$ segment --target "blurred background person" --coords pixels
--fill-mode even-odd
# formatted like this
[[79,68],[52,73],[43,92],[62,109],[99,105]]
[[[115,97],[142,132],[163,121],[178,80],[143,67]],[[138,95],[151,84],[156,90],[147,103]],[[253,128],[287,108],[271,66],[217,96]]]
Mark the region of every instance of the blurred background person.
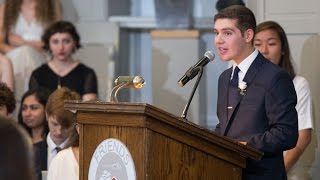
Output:
[[43,44],[41,41],[41,37],[45,28],[54,22],[61,19],[61,11],[60,0],[5,0],[0,6],[0,52],[7,56],[11,60],[13,67],[16,98],[19,102],[22,95],[27,89],[30,76],[32,71],[41,65],[41,64],[46,62],[44,52],[42,49]]
[[219,11],[223,9],[232,5],[241,5],[245,6],[245,2],[244,4],[243,0],[218,0],[216,3],[216,10]]
[[16,105],[16,103],[13,91],[4,83],[0,82],[0,115],[5,116],[10,116],[15,109]]
[[97,78],[94,70],[88,67],[76,60],[72,56],[74,52],[81,47],[80,41],[80,37],[76,29],[72,23],[65,21],[60,21],[51,25],[45,32],[42,38],[44,45],[44,49],[48,51],[52,56],[51,60],[47,63],[36,69],[32,74],[30,79],[29,88],[32,89],[36,87],[44,87],[49,89],[53,91],[61,87],[66,87],[79,93],[84,101],[95,100],[97,97]]
[[263,55],[265,57],[273,63],[280,66],[287,71],[291,78],[294,84],[297,95],[297,103],[296,107],[298,114],[299,137],[295,148],[289,150],[284,153],[284,160],[286,171],[287,171],[288,179],[295,179],[299,180],[304,179],[304,175],[303,168],[299,162],[299,159],[311,141],[313,125],[312,122],[312,103],[311,94],[308,82],[304,77],[296,75],[294,68],[292,64],[291,55],[288,41],[285,32],[281,26],[277,23],[273,21],[267,21],[258,25],[256,29],[256,34],[254,40],[254,45]]
[[[46,171],[50,166],[52,160],[57,154],[61,150],[65,148],[68,141],[71,133],[75,126],[75,115],[71,112],[64,109],[64,100],[80,100],[81,98],[79,94],[66,88],[67,87],[62,87],[62,88],[55,90],[49,97],[46,108],[46,114],[48,122],[49,128],[49,133],[47,137],[46,141],[42,141],[41,144],[37,144],[35,147],[36,152],[36,162],[37,172],[38,178],[42,171]],[[64,179],[69,179],[67,178],[61,178]]]
[[0,166],[0,180],[34,180],[34,174],[32,162],[32,148],[31,144],[30,139],[27,138],[28,136],[24,129],[19,126],[16,121],[0,115],[0,157],[1,161]]
[[13,70],[11,61],[6,57],[1,54],[0,55],[0,82],[6,83],[9,88],[13,91],[14,91],[13,73]]
[[50,92],[45,89],[41,88],[37,88],[37,89],[30,90],[28,91],[23,95],[18,116],[18,120],[21,125],[26,129],[30,136],[32,140],[32,143],[35,144],[45,140],[48,133],[48,125],[45,114],[45,109],[48,97],[49,97],[49,93]]

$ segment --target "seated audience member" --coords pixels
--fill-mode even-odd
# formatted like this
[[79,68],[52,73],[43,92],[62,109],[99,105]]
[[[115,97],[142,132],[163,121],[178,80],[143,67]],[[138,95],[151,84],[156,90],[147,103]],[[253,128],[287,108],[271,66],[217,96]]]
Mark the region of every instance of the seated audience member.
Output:
[[15,109],[16,105],[16,103],[13,91],[4,83],[0,82],[0,115],[4,116],[8,116],[12,114],[12,113]]
[[32,140],[33,144],[35,144],[45,140],[48,133],[48,123],[46,119],[45,113],[45,109],[48,97],[49,97],[49,91],[45,89],[41,88],[37,88],[39,89],[30,90],[28,91],[23,95],[18,116],[18,120],[21,125],[26,129],[30,136]]
[[0,116],[0,180],[34,180],[34,173],[32,163],[32,148],[30,140],[26,132],[13,120],[3,116]]
[[[41,49],[43,45],[41,41],[41,37],[45,28],[54,22],[61,19],[61,11],[60,0],[5,0],[0,6],[0,52],[7,56],[11,60],[14,71],[14,79],[16,90],[15,92],[19,94],[16,100],[20,100],[22,93],[27,90],[28,80],[33,70],[40,66],[41,64],[46,62],[45,52]],[[1,56],[0,59],[4,59]]]
[[[72,128],[71,134],[69,138],[68,142],[64,150],[63,150],[53,158],[48,173],[48,180],[64,179],[73,180],[79,180],[79,134],[78,126],[74,123],[74,125]],[[74,121],[75,123],[76,121],[76,116],[74,113]]]
[[30,89],[37,87],[45,87],[53,91],[61,87],[66,87],[79,93],[84,101],[93,100],[97,99],[97,78],[94,70],[86,66],[73,58],[73,54],[77,49],[81,47],[80,42],[80,37],[73,24],[69,22],[64,21],[60,21],[51,25],[45,32],[42,38],[44,45],[44,49],[48,51],[52,56],[51,60],[34,71],[31,76],[29,86]]
[[267,21],[258,25],[256,29],[256,34],[254,40],[254,44],[257,49],[262,53],[262,55],[273,63],[280,66],[287,71],[291,78],[293,82],[297,96],[297,103],[296,108],[298,115],[298,120],[299,136],[298,141],[295,148],[288,150],[284,152],[284,160],[285,168],[287,172],[288,179],[292,180],[297,179],[305,179],[304,174],[303,168],[299,161],[299,159],[311,141],[313,125],[312,122],[312,102],[310,89],[307,80],[303,77],[296,74],[293,67],[291,59],[291,55],[288,41],[285,32],[281,26],[277,23],[272,21]]
[[[79,94],[66,88],[67,87],[62,87],[62,88],[55,90],[49,97],[46,107],[46,114],[48,122],[49,128],[49,133],[46,140],[41,143],[35,145],[35,148],[38,153],[36,153],[36,162],[37,172],[38,178],[42,171],[46,171],[50,166],[52,160],[56,155],[59,151],[65,148],[68,141],[69,137],[75,126],[75,114],[71,112],[64,109],[64,100],[80,100],[81,98]],[[69,179],[67,178],[61,178],[64,179]]]
[[14,91],[13,73],[13,70],[11,61],[6,57],[0,54],[0,82],[6,83],[9,88],[13,91]]

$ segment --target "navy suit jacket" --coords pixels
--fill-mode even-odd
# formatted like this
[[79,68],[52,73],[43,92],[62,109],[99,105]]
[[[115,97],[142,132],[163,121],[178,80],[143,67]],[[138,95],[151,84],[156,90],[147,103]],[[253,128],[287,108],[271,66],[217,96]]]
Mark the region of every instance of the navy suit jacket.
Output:
[[295,108],[297,99],[293,83],[289,76],[284,70],[268,61],[259,53],[249,68],[243,80],[247,83],[245,95],[241,95],[239,90],[239,95],[236,104],[232,104],[233,109],[229,110],[232,115],[228,119],[228,92],[232,68],[228,69],[221,74],[219,78],[218,93],[218,100],[217,113],[219,121],[215,131],[221,135],[227,136],[239,141],[246,141],[249,145],[265,153],[260,161],[247,160],[247,166],[243,174],[244,179],[275,180],[286,179],[286,174],[283,159],[283,151],[293,148],[296,144],[298,137],[298,122],[297,113]]

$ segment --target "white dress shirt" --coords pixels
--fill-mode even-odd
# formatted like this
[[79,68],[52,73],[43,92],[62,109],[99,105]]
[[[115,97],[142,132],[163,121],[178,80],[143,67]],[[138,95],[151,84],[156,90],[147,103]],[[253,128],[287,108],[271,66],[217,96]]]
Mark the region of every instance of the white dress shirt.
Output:
[[56,145],[53,140],[52,140],[50,136],[50,131],[47,136],[47,139],[46,139],[48,146],[48,166],[47,166],[49,170],[49,168],[50,164],[53,158],[57,153],[57,150],[54,148],[59,147],[63,149],[65,146],[68,140],[67,138],[63,143],[59,144],[61,145]]
[[235,63],[233,65],[233,69],[231,77],[232,80],[234,70],[237,65],[238,67],[240,70],[238,74],[239,76],[238,75],[239,79],[239,82],[243,81],[244,78],[249,68],[257,56],[258,55],[258,51],[256,50],[254,51],[252,52],[254,53],[252,53],[239,64],[238,65]]

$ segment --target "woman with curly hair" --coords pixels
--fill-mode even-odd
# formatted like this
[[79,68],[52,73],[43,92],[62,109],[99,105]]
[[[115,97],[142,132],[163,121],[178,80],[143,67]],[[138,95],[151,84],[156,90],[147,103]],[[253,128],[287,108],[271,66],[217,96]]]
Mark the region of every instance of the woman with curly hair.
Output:
[[4,83],[0,82],[0,115],[7,116],[9,116],[15,110],[16,106],[16,102],[15,100],[13,91]]
[[29,85],[29,89],[40,87],[44,87],[48,89],[52,92],[62,87],[67,87],[70,89],[79,93],[84,101],[96,100],[97,98],[98,81],[94,70],[73,57],[73,55],[81,46],[79,33],[78,33],[76,28],[71,22],[67,21],[59,21],[54,23],[46,29],[42,38],[44,44],[44,48],[51,55],[51,59],[45,64],[44,64],[32,72],[30,79]]
[[17,98],[19,101],[21,94],[27,90],[28,79],[32,71],[45,62],[45,55],[42,49],[41,37],[45,28],[54,22],[61,19],[61,13],[60,0],[5,0],[3,4],[0,5],[0,52],[7,56],[12,62],[14,73],[14,79],[16,90]]

